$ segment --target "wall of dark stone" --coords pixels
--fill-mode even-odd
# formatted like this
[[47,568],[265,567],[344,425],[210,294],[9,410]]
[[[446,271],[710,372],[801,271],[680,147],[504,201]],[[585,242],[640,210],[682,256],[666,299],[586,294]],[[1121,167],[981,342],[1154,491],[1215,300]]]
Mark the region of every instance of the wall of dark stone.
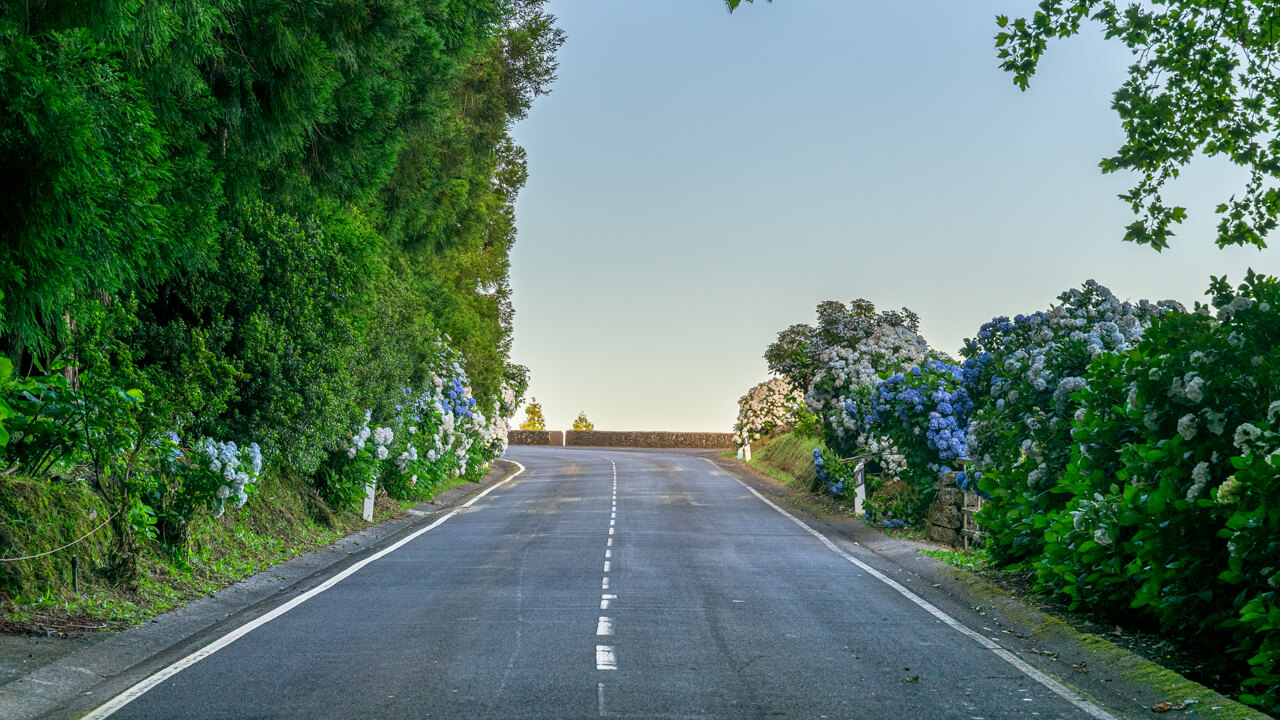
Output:
[[571,446],[655,448],[674,449],[732,449],[734,445],[732,433],[650,431],[571,431],[565,432],[565,445]]
[[517,445],[564,446],[564,432],[557,431],[510,430],[508,437],[508,445]]

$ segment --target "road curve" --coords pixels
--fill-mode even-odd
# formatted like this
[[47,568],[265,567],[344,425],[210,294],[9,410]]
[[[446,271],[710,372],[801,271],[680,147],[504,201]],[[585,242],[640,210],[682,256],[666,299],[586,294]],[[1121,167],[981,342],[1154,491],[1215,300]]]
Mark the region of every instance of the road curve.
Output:
[[171,677],[113,713],[112,718],[853,718],[1078,718],[1110,716],[1060,689],[1056,692],[962,631],[815,536],[710,462],[708,453],[517,447],[506,456],[526,466],[525,472],[438,526]]

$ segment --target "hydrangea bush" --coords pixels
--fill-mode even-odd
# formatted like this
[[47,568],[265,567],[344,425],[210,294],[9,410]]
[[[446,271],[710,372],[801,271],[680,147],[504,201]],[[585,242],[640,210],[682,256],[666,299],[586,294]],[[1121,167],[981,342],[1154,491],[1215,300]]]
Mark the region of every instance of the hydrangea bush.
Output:
[[938,360],[930,360],[905,372],[891,376],[872,390],[865,425],[889,439],[903,459],[904,466],[899,475],[911,486],[915,499],[905,511],[908,522],[918,522],[923,517],[936,494],[936,482],[940,473],[947,472],[962,458],[967,457],[966,430],[974,406],[963,384],[963,371],[960,366]]
[[1048,517],[1043,560],[1036,562],[1040,587],[1067,599],[1073,607],[1132,614],[1134,609],[1169,632],[1196,639],[1227,657],[1246,660],[1251,671],[1244,683],[1247,701],[1280,711],[1280,599],[1280,373],[1280,285],[1252,274],[1235,293],[1220,279],[1211,288],[1219,312],[1169,313],[1134,348],[1093,361],[1076,415],[1070,462],[1063,483],[1065,509]]
[[739,410],[734,429],[734,439],[737,447],[742,447],[780,427],[791,427],[805,411],[804,394],[785,378],[773,378],[752,387],[738,402]]
[[1131,303],[1119,301],[1109,289],[1090,279],[1079,289],[1071,289],[1058,296],[1058,303],[1047,310],[1009,318],[1000,316],[982,326],[976,338],[967,340],[963,349],[965,386],[976,407],[966,435],[973,482],[991,496],[978,517],[997,559],[1011,561],[1039,555],[1049,512],[1062,508],[1066,496],[1058,484],[1069,460],[1071,423],[1080,402],[1074,396],[1086,386],[1084,376],[1090,362],[1101,354],[1128,351],[1155,319],[1182,306],[1172,301]]
[[514,365],[508,373],[498,398],[493,402],[488,415],[482,413],[458,354],[441,343],[436,350],[438,358],[422,389],[401,388],[402,398],[380,425],[374,423],[372,413],[366,412],[364,425],[351,435],[343,453],[335,453],[322,477],[325,494],[334,505],[348,508],[359,503],[369,482],[381,485],[392,499],[415,499],[429,497],[443,484],[455,478],[477,476],[488,466],[489,461],[506,451],[508,432],[507,417],[514,412],[527,384],[526,370]]
[[871,393],[885,377],[904,372],[929,358],[929,348],[923,337],[907,326],[880,325],[854,345],[831,347],[821,353],[817,372],[805,396],[808,409],[823,420],[824,439],[830,448],[846,455],[869,452],[883,453],[888,463],[896,468],[900,467],[900,456],[880,434],[873,431],[866,425],[865,418],[869,414]]

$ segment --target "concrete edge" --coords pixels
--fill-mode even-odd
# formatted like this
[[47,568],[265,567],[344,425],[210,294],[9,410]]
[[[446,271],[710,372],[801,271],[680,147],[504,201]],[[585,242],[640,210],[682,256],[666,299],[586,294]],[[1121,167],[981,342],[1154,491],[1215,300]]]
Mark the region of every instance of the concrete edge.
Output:
[[[964,598],[965,604],[978,606],[995,601],[1003,617],[1013,617],[1022,625],[1034,628],[1034,640],[1049,640],[1077,647],[1100,670],[1131,683],[1149,688],[1153,695],[1178,703],[1186,703],[1185,710],[1177,716],[1213,717],[1231,720],[1275,720],[1262,711],[1243,704],[1096,635],[1080,632],[1062,619],[1032,607],[980,576],[920,553],[922,549],[953,549],[945,546],[890,537],[859,521],[854,533],[833,527],[795,499],[808,493],[786,484],[736,459],[721,455],[711,459],[717,466],[766,495],[773,501],[824,534],[852,544],[909,574],[919,574],[920,567],[907,567],[903,560],[923,561],[932,566],[927,579],[934,581],[948,594]],[[1049,664],[1039,663],[1036,668],[1078,692],[1087,692],[1077,682]],[[1148,707],[1146,718],[1153,713]]]
[[100,641],[35,668],[0,687],[0,717],[12,720],[28,720],[78,707],[77,714],[98,703],[91,699],[99,685],[159,668],[169,656],[180,655],[302,593],[324,581],[330,575],[395,542],[517,472],[517,464],[499,458],[479,483],[464,483],[413,507],[402,515],[371,526],[328,545],[309,551],[137,626],[104,636]]

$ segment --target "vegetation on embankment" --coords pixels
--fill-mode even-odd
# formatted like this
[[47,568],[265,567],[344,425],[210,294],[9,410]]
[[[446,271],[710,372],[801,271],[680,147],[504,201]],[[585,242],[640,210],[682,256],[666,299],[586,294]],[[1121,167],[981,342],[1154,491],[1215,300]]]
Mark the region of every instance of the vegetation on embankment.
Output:
[[[110,579],[107,572],[114,536],[110,523],[91,533],[110,513],[99,497],[78,483],[49,483],[20,478],[0,478],[0,547],[57,548],[87,535],[83,540],[59,552],[21,562],[0,563],[0,615],[7,631],[71,634],[90,629],[123,627],[141,622],[223,588],[277,564],[333,542],[369,526],[355,509],[331,509],[303,476],[293,472],[271,473],[262,478],[251,507],[231,508],[219,518],[202,516],[192,522],[186,556],[178,556],[159,542],[147,543],[139,554],[137,582],[129,588]],[[375,505],[374,523],[402,515],[405,507],[418,501],[393,501],[381,492]],[[468,481],[463,477],[435,486],[432,495]],[[79,593],[74,592],[72,558],[79,558]]]
[[[514,205],[529,170],[509,131],[551,87],[563,34],[540,0],[356,0],[340,3],[275,3],[269,11],[243,0],[183,0],[165,3],[6,4],[0,19],[0,191],[0,423],[0,559],[28,558],[0,564],[0,594],[24,608],[35,598],[64,601],[71,557],[83,557],[81,577],[103,603],[142,600],[147,609],[228,580],[347,530],[370,484],[396,501],[422,500],[452,483],[474,478],[505,449],[506,425],[527,385],[526,369],[509,362],[513,318],[507,269],[516,235]],[[91,531],[75,548],[45,555]]]
[[799,433],[785,433],[776,436],[759,445],[753,445],[751,458],[748,465],[784,483],[807,491],[813,487],[816,480],[813,451],[826,449],[820,438],[805,436]]

